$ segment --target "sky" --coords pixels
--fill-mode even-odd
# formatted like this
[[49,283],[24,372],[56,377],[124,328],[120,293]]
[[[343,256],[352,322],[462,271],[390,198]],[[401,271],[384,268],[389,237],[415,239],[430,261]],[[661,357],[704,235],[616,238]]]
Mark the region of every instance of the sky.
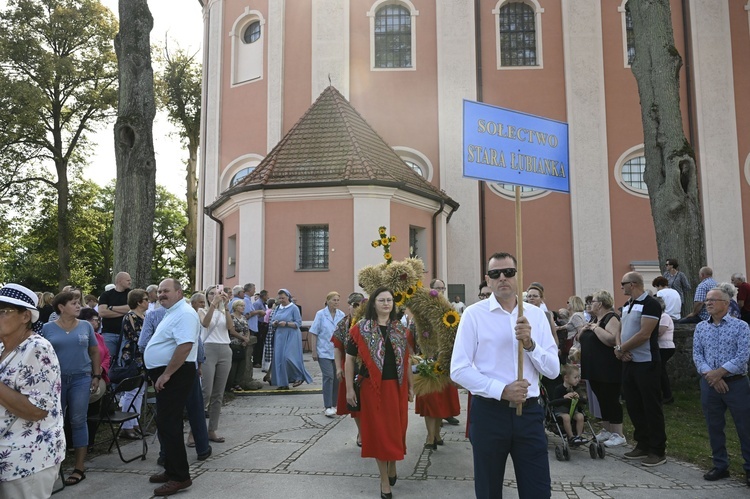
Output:
[[[202,62],[201,49],[203,33],[202,8],[197,0],[150,0],[148,4],[155,22],[151,35],[151,43],[163,45],[166,36],[169,40],[170,48],[178,46],[190,54],[197,53],[196,60]],[[179,197],[184,197],[186,188],[185,171],[185,163],[188,156],[187,151],[181,144],[175,128],[169,123],[165,112],[158,112],[153,127],[156,167],[156,183],[164,186],[171,192]],[[116,167],[114,150],[113,127],[114,119],[98,132],[89,136],[89,140],[94,148],[93,154],[89,159],[89,165],[84,171],[85,177],[101,185],[105,184],[116,177]],[[101,0],[102,4],[109,8],[118,17],[118,0]]]

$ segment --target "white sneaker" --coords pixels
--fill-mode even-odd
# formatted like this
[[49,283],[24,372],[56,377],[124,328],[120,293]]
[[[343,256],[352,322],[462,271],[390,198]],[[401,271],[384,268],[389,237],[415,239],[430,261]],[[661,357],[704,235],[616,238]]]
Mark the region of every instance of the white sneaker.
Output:
[[334,408],[330,407],[325,409],[324,414],[327,417],[332,418],[336,416],[336,411]]
[[610,447],[614,447],[626,444],[626,440],[625,437],[620,435],[616,433],[613,433],[611,437],[607,440],[604,443],[605,446]]
[[613,434],[610,432],[604,429],[602,429],[595,437],[598,443],[599,442],[604,442],[611,438]]

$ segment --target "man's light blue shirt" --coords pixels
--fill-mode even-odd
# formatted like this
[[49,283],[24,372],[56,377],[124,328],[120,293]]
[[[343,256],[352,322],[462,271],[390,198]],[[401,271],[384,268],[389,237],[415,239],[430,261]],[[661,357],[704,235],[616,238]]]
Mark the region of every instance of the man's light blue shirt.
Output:
[[200,329],[200,322],[197,312],[182,298],[165,312],[165,316],[158,325],[155,332],[145,348],[144,355],[144,360],[147,370],[167,366],[171,360],[177,346],[186,343],[193,343],[185,362],[195,362],[197,358],[198,341]]

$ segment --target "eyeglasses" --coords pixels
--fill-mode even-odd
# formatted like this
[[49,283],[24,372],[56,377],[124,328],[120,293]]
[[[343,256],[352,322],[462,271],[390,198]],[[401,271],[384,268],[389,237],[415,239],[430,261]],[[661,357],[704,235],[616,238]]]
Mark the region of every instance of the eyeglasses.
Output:
[[393,303],[394,300],[391,298],[385,298],[383,299],[377,299],[376,302],[382,304]]
[[477,296],[481,299],[485,299],[490,297],[491,293],[481,293]]
[[93,321],[100,322],[100,318],[98,317],[92,317],[88,319],[90,320],[88,321]]
[[436,287],[432,288],[432,289],[440,291],[444,291],[447,289],[444,287]]
[[498,279],[502,273],[506,278],[511,278],[515,276],[517,272],[517,268],[505,268],[501,269],[493,269],[487,271],[487,276],[492,279]]
[[14,312],[18,312],[19,310],[15,308],[0,308],[0,316],[3,315],[9,314]]
[[716,299],[708,298],[704,300],[705,302],[705,303],[724,302],[728,301],[729,300],[721,299]]

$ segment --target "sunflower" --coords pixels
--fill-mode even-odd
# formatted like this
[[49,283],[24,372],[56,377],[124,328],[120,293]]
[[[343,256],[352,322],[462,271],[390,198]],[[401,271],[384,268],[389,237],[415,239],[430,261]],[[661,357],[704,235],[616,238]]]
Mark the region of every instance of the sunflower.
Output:
[[386,233],[386,227],[384,226],[380,226],[379,229],[379,234],[381,235],[385,235]]
[[386,252],[385,254],[384,252],[384,258],[387,260],[391,260],[392,258],[392,254],[390,252]]
[[396,242],[396,236],[394,235],[395,236],[390,236],[390,242]]
[[398,292],[394,293],[394,301],[395,305],[400,307],[404,304],[406,300],[406,296],[402,293],[401,292]]
[[445,326],[449,328],[453,328],[457,326],[459,322],[460,318],[459,314],[453,310],[449,310],[443,314],[442,321]]
[[386,237],[384,237],[380,239],[380,243],[384,246],[388,245],[389,243],[388,238]]
[[380,240],[373,240],[371,244],[373,248],[375,248],[379,247],[381,243]]
[[414,294],[416,292],[416,288],[414,286],[410,286],[405,292],[406,296],[409,298],[411,298]]
[[416,284],[417,289],[418,288],[422,288],[423,286],[423,284],[421,280],[418,280]]

